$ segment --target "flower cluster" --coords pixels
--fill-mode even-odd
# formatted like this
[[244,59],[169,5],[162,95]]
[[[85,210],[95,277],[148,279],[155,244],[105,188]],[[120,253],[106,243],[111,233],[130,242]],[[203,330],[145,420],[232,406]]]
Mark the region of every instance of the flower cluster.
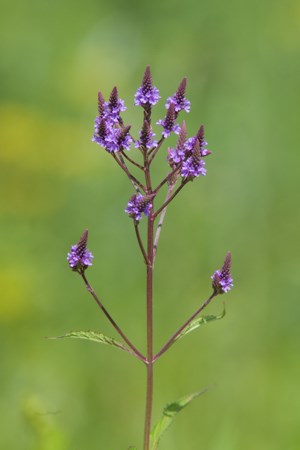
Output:
[[[139,138],[134,140],[130,134],[131,126],[125,126],[120,114],[126,110],[123,100],[119,98],[118,91],[114,86],[107,103],[100,91],[98,95],[98,115],[95,120],[93,140],[108,152],[113,155],[118,163],[128,175],[129,171],[126,159],[145,171],[146,167],[134,162],[132,158],[123,153],[124,150],[129,150],[132,144],[142,153],[145,165],[149,158],[152,162],[163,141],[173,133],[179,135],[176,148],[169,148],[167,160],[174,175],[169,175],[168,183],[175,185],[180,175],[183,182],[190,181],[197,177],[206,175],[205,163],[203,158],[211,153],[207,148],[207,143],[204,139],[204,128],[202,124],[195,136],[188,138],[185,122],[180,126],[177,120],[181,111],[190,112],[190,102],[186,97],[186,89],[187,79],[183,78],[176,91],[165,103],[166,111],[165,117],[155,123],[163,127],[161,140],[155,140],[155,134],[152,129],[151,120],[152,108],[160,99],[159,90],[153,84],[152,76],[149,65],[147,66],[140,86],[135,93],[134,104],[142,107],[144,111],[144,118],[142,127],[139,133]],[[152,205],[144,200],[150,192],[144,189],[142,184],[137,181],[135,177],[131,175],[131,179],[138,193],[131,198],[125,211],[137,221],[141,219],[143,213],[148,215]]]
[[93,256],[91,252],[87,250],[88,230],[85,230],[79,240],[77,244],[72,246],[70,251],[67,256],[67,260],[71,269],[74,271],[83,272],[87,267],[92,265]]
[[109,101],[105,102],[101,91],[98,95],[98,109],[99,115],[95,118],[94,134],[92,140],[104,148],[110,153],[119,152],[123,150],[129,150],[132,142],[132,139],[129,133],[131,126],[124,126],[121,118],[120,113],[126,110],[123,100],[118,97],[118,92],[116,87],[114,87],[111,93]]
[[140,135],[140,139],[135,142],[135,146],[136,148],[140,148],[148,150],[154,147],[157,147],[158,142],[157,141],[152,139],[155,135],[156,134],[152,132],[152,130],[151,126],[147,120],[144,120],[144,123],[142,129],[139,134]]
[[224,263],[221,269],[214,272],[215,273],[211,276],[212,282],[212,286],[214,290],[215,294],[220,294],[227,293],[233,286],[233,281],[230,270],[231,268],[231,254],[232,253],[228,252],[225,259]]
[[154,199],[155,194],[143,196],[142,194],[134,194],[130,199],[125,210],[126,213],[136,221],[139,221],[142,217],[142,212],[145,216],[149,215],[152,208],[152,203],[150,202]]
[[158,121],[157,124],[163,126],[164,129],[162,133],[163,137],[166,138],[170,136],[171,132],[175,132],[174,133],[179,135],[180,129],[179,125],[175,123],[175,121],[180,111],[184,110],[189,113],[190,109],[190,101],[185,98],[186,84],[186,78],[184,78],[180,84],[177,90],[173,96],[168,98],[165,106],[167,110],[165,118]]
[[141,87],[139,87],[135,95],[135,106],[142,106],[146,110],[148,110],[157,103],[160,98],[159,91],[154,85],[153,87],[152,77],[149,64],[146,68],[143,79]]
[[176,117],[175,104],[171,103],[167,111],[165,118],[158,121],[157,120],[157,124],[162,126],[164,129],[162,133],[163,137],[166,138],[170,136],[171,132],[174,132],[175,134],[179,134],[180,130],[180,126],[179,125],[175,123]]
[[169,108],[171,104],[174,104],[175,108],[175,112],[178,114],[180,111],[184,110],[187,112],[191,111],[190,110],[190,101],[185,98],[186,84],[187,79],[185,77],[180,84],[176,92],[173,96],[168,98],[167,101],[166,105],[165,105],[167,109]]
[[204,139],[204,127],[201,125],[195,137],[192,137],[186,140],[186,127],[184,121],[180,130],[179,137],[176,148],[170,148],[168,152],[168,162],[173,169],[179,167],[182,178],[190,180],[200,175],[205,176],[206,174],[205,163],[202,158],[212,153],[206,148],[207,143]]

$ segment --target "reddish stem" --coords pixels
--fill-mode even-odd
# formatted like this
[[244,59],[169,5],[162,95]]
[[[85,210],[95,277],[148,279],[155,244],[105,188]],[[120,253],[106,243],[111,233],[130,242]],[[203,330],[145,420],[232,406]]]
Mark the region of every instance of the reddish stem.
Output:
[[180,334],[196,317],[204,308],[208,306],[208,305],[211,301],[216,295],[215,291],[200,307],[181,327],[177,330],[162,348],[154,357],[153,360],[155,361],[164,353],[168,350],[170,346],[174,343],[176,339]]
[[87,289],[90,293],[100,308],[118,333],[132,350],[137,357],[142,361],[147,364],[147,358],[138,351],[137,349],[131,342],[116,323],[110,315],[102,303],[89,283],[85,275],[84,271],[83,270],[80,274],[85,284]]

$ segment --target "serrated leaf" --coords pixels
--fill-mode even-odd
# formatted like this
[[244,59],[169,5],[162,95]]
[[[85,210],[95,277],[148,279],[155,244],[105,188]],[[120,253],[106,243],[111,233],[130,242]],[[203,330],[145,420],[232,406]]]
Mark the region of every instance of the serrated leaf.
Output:
[[50,339],[54,339],[73,338],[83,339],[112,346],[125,351],[129,353],[134,355],[134,353],[128,348],[125,345],[118,341],[101,333],[99,333],[92,331],[73,331],[69,332],[64,335],[55,337],[48,338]]
[[163,411],[163,414],[159,421],[156,423],[151,432],[150,450],[157,450],[161,436],[165,431],[172,423],[176,415],[184,408],[196,398],[202,395],[209,389],[207,388],[201,391],[187,395],[174,402],[167,404]]
[[175,342],[182,338],[183,337],[187,334],[204,325],[211,322],[222,319],[225,315],[225,306],[221,314],[217,315],[210,315],[202,316],[196,319],[189,324],[177,337],[174,341]]

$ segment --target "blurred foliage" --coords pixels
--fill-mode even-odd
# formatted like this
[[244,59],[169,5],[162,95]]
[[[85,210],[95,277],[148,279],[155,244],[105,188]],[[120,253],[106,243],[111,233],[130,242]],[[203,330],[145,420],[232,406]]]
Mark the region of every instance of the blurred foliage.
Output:
[[[142,444],[145,374],[139,362],[105,346],[96,346],[84,341],[49,341],[43,337],[63,334],[71,329],[93,329],[111,336],[112,330],[88,297],[79,277],[67,269],[66,253],[86,226],[90,231],[90,249],[95,253],[95,263],[88,275],[108,310],[140,349],[145,348],[144,269],[130,221],[122,211],[132,193],[130,184],[106,153],[91,141],[98,89],[107,96],[115,83],[128,107],[125,117],[137,134],[142,112],[133,106],[133,94],[140,83],[145,66],[149,63],[163,98],[154,115],[160,119],[165,99],[174,92],[183,76],[188,75],[188,97],[192,103],[191,113],[186,119],[190,136],[203,121],[212,155],[207,162],[208,176],[190,184],[169,208],[160,242],[155,273],[155,349],[159,348],[210,292],[210,275],[220,266],[227,251],[232,250],[235,288],[227,297],[227,318],[186,337],[156,364],[154,424],[166,402],[216,382],[218,387],[187,408],[164,438],[160,449],[261,450],[294,450],[300,447],[299,276],[299,170],[298,129],[300,97],[300,6],[297,0],[236,1],[156,0],[150,2],[56,1],[1,1],[0,121],[1,251],[1,290],[0,313],[1,356],[0,448],[12,450],[119,449]],[[209,308],[208,315],[220,312],[220,301]],[[48,411],[61,411],[48,417]]]

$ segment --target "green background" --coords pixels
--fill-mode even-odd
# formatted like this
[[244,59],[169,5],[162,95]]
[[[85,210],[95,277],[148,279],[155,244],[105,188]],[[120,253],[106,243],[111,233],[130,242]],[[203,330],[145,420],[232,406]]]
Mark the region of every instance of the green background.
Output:
[[[1,285],[0,320],[1,329],[0,410],[1,421],[0,448],[7,450],[125,450],[130,444],[142,449],[145,378],[145,369],[136,359],[108,347],[82,341],[50,341],[43,338],[70,331],[94,329],[116,336],[86,293],[79,277],[67,268],[66,253],[87,226],[90,232],[89,247],[95,255],[93,268],[86,273],[112,315],[140,349],[145,349],[144,266],[136,244],[132,223],[123,211],[132,191],[130,183],[105,151],[91,141],[99,88],[106,97],[115,83],[129,108],[123,116],[137,137],[142,111],[133,105],[133,95],[140,83],[146,64],[150,64],[155,84],[163,97],[153,116],[161,118],[165,99],[174,93],[183,76],[188,76],[187,97],[193,102],[190,115],[183,114],[191,136],[203,121],[212,155],[207,159],[207,176],[189,184],[168,210],[155,269],[155,349],[159,348],[174,331],[210,293],[210,278],[230,248],[233,256],[234,290],[211,306],[208,312],[219,312],[226,298],[227,317],[186,337],[156,364],[154,420],[158,418],[165,403],[213,383],[217,387],[196,401],[180,415],[161,442],[161,450],[295,450],[300,447],[299,274],[299,206],[300,4],[295,0],[236,1],[204,0],[138,2],[1,0],[1,82],[0,86],[1,156]],[[166,170],[164,148],[156,169],[160,175]]]

